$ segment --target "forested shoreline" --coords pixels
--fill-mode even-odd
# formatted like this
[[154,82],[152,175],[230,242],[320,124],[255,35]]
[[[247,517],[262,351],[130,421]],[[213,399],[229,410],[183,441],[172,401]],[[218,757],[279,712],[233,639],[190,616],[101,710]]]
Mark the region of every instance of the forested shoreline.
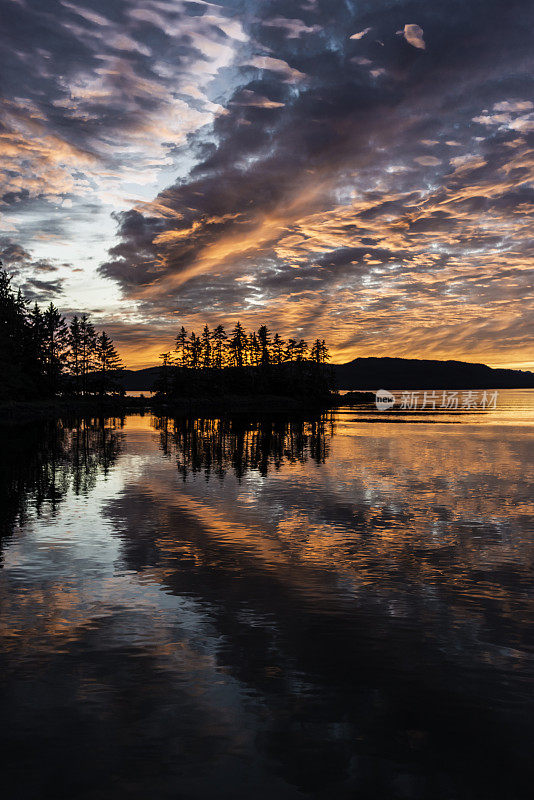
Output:
[[182,326],[175,340],[174,348],[160,355],[161,365],[160,376],[155,384],[156,398],[173,404],[185,398],[198,398],[205,400],[228,397],[245,398],[287,397],[311,404],[327,399],[333,387],[333,373],[327,363],[330,357],[325,340],[316,339],[310,347],[304,339],[284,339],[277,333],[272,334],[265,324],[256,331],[247,332],[239,320],[228,334],[221,323],[211,331],[206,323],[200,336],[190,333]]
[[10,276],[0,269],[0,368],[2,376],[0,387],[0,400],[7,401],[45,400],[60,396],[101,397],[125,393],[119,379],[123,366],[112,340],[103,329],[99,334],[87,314],[75,315],[68,322],[52,302],[43,310],[36,302],[32,307],[19,289],[18,293],[12,289]]
[[[333,384],[332,369],[327,365],[330,357],[325,340],[317,338],[310,347],[304,339],[284,339],[263,325],[257,331],[247,332],[238,321],[228,334],[221,323],[211,331],[206,323],[200,336],[181,327],[175,339],[174,348],[161,354],[159,376],[153,388],[156,393],[151,403],[178,404],[183,401],[195,399],[206,402],[216,402],[229,397],[259,402],[261,397],[286,397],[312,404],[329,397]],[[121,400],[125,393],[121,378],[124,366],[113,342],[105,330],[97,331],[88,314],[75,314],[67,320],[51,301],[44,310],[36,303],[31,305],[21,292],[13,289],[10,276],[0,269],[0,367],[3,379],[0,390],[0,402],[15,403],[76,399],[83,402]]]

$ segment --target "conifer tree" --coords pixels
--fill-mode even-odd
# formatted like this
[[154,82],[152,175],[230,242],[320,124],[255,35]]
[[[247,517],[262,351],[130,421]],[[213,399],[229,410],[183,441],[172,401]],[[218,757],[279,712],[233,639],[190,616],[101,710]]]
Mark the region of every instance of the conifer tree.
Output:
[[273,339],[273,359],[274,363],[278,365],[282,363],[284,359],[284,355],[285,343],[283,339],[276,333]]
[[1,393],[7,397],[23,395],[25,382],[24,345],[27,325],[25,315],[25,309],[20,294],[16,297],[11,287],[11,279],[4,270],[0,270],[0,372],[2,379]]
[[193,369],[197,369],[200,365],[202,350],[202,343],[200,337],[197,337],[194,332],[192,332],[188,342],[189,364]]
[[305,340],[301,339],[297,343],[295,349],[295,361],[300,362],[305,361],[308,354],[308,346]]
[[162,365],[159,379],[156,386],[166,397],[169,393],[170,377],[169,373],[172,362],[172,358],[171,353],[168,351],[159,355]]
[[270,363],[270,345],[271,347],[270,333],[266,326],[262,325],[258,331],[258,339],[261,350],[261,364],[265,366]]
[[90,374],[95,368],[95,363],[97,339],[96,333],[94,327],[87,314],[83,314],[79,320],[80,352],[79,356],[80,364],[81,390],[85,396],[89,389],[89,380]]
[[317,363],[322,363],[322,343],[320,339],[316,339],[313,344],[311,351],[311,360]]
[[244,330],[240,322],[238,320],[234,328],[230,342],[232,353],[232,360],[236,367],[243,367],[247,348],[247,338]]
[[291,361],[295,360],[296,356],[297,342],[294,338],[290,338],[287,343],[286,348],[284,352],[284,361]]
[[210,367],[212,363],[212,335],[209,328],[208,324],[206,324],[203,330],[202,337],[202,361],[204,367]]
[[96,367],[98,374],[100,393],[102,395],[109,391],[116,393],[122,390],[117,380],[123,368],[122,361],[115,348],[113,342],[104,330],[103,330],[99,337],[98,335],[96,346]]
[[260,363],[261,357],[261,347],[256,332],[253,332],[248,338],[248,357],[250,365],[256,366]]
[[28,317],[29,355],[29,369],[33,377],[35,384],[38,388],[44,387],[45,379],[45,366],[44,343],[45,339],[44,328],[44,316],[38,304],[35,303],[33,309],[29,312]]
[[60,382],[65,362],[64,357],[67,352],[69,336],[67,325],[64,318],[51,301],[44,313],[44,345],[43,349],[45,361],[45,367],[48,384],[51,392],[54,394],[60,391]]
[[178,364],[183,367],[187,366],[187,332],[183,325],[176,337],[175,346],[175,350],[177,354]]
[[74,386],[76,394],[79,394],[81,389],[81,348],[82,350],[80,321],[77,315],[74,315],[69,326],[69,356],[68,361],[71,374],[74,379]]
[[227,339],[227,336],[224,328],[222,325],[218,325],[213,332],[214,354],[214,364],[217,369],[221,369],[223,365],[224,355],[224,344]]

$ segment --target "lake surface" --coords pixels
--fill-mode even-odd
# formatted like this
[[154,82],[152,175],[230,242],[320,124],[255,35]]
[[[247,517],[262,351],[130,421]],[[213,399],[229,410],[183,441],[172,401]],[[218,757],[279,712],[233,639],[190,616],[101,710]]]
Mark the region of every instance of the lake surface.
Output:
[[399,424],[379,415],[350,409],[307,421],[165,420],[147,416],[52,423],[1,429],[0,500],[0,634],[3,788],[5,798],[292,798],[514,799],[532,797],[533,681],[532,597],[534,465],[534,392],[521,392],[483,416],[409,417]]

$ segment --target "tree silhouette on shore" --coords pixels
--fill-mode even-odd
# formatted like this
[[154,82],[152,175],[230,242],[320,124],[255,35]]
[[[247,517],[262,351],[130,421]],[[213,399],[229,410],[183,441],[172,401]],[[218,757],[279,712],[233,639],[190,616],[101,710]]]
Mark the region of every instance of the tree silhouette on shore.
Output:
[[103,330],[98,336],[87,314],[73,316],[69,324],[52,302],[43,311],[37,303],[31,308],[19,289],[16,293],[11,286],[11,279],[4,269],[0,269],[0,368],[3,380],[0,386],[0,400],[23,400],[46,399],[57,396],[86,396],[120,394],[124,392],[119,380],[123,366],[110,337]]
[[209,368],[219,370],[228,367],[264,366],[311,361],[317,364],[326,364],[330,359],[329,351],[324,339],[316,339],[310,349],[307,342],[303,339],[290,338],[286,341],[276,332],[273,337],[266,325],[261,325],[258,330],[248,333],[238,320],[228,336],[223,325],[219,324],[212,332],[206,323],[199,337],[194,331],[189,334],[183,325],[175,338],[175,349],[159,355],[167,368],[178,367],[193,369]]
[[329,396],[334,385],[333,372],[327,365],[330,356],[324,339],[316,339],[311,348],[304,339],[291,338],[285,341],[278,332],[272,334],[265,324],[260,326],[257,331],[247,331],[238,320],[228,334],[221,323],[212,331],[206,323],[199,337],[194,331],[189,333],[183,325],[176,336],[174,349],[160,354],[161,364],[160,376],[155,385],[158,395],[172,402],[183,397],[201,397],[205,399],[214,399],[221,396],[250,397],[270,396],[295,397],[311,400]]
[[[271,396],[316,398],[328,396],[332,386],[332,370],[326,367],[329,355],[325,341],[317,338],[310,349],[305,339],[289,338],[286,342],[277,331],[273,335],[265,324],[249,332],[238,320],[228,335],[222,323],[213,330],[206,323],[198,335],[182,326],[176,335],[174,348],[160,354],[162,365],[156,388],[165,399],[199,396],[210,399],[223,395],[248,397]],[[123,364],[111,338],[105,331],[97,332],[87,314],[74,314],[68,321],[51,301],[43,311],[37,303],[31,308],[21,292],[14,292],[7,272],[0,268],[0,367],[3,380],[0,386],[0,401],[37,400],[68,396],[94,398],[124,394],[121,378]]]

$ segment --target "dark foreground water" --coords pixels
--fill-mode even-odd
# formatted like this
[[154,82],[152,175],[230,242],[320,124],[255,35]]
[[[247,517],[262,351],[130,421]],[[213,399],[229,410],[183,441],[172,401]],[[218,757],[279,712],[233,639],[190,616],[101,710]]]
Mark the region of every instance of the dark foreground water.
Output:
[[205,421],[183,423],[139,417],[5,429],[0,432],[0,525],[1,539],[0,620],[2,796],[6,798],[174,798],[336,798],[512,799],[532,797],[532,584],[534,469],[534,429],[527,414],[455,422],[371,423],[351,411],[309,422],[246,423]]

